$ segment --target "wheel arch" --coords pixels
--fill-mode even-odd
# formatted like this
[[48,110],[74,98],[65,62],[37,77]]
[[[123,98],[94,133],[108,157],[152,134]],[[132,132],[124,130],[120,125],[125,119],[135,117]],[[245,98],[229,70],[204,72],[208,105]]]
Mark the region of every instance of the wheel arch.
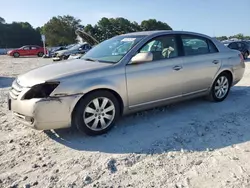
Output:
[[74,106],[72,111],[71,114],[71,119],[73,119],[75,111],[77,107],[77,106],[83,98],[84,98],[88,95],[89,95],[94,92],[98,92],[107,91],[111,93],[115,96],[119,103],[120,113],[120,115],[122,115],[124,110],[124,102],[120,94],[116,91],[112,89],[108,88],[100,88],[96,89],[93,89],[87,92],[81,97],[79,99]]
[[225,69],[221,70],[216,74],[210,87],[211,88],[217,77],[223,73],[225,73],[229,75],[230,77],[231,85],[232,87],[233,79],[234,79],[232,70],[228,69]]

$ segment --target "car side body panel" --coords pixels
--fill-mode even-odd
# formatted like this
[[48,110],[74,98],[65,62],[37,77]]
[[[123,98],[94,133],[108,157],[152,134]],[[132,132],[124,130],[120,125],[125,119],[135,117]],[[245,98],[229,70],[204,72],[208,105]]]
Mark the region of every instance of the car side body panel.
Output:
[[[60,64],[49,65],[25,74],[19,77],[20,81],[25,85],[25,92],[37,83],[58,81],[60,83],[50,95],[49,99],[27,100],[22,100],[20,95],[12,104],[12,111],[20,116],[31,117],[35,119],[31,124],[36,129],[43,129],[62,128],[69,127],[72,120],[72,114],[78,103],[81,98],[95,90],[109,90],[117,94],[121,100],[123,108],[123,114],[126,114],[159,106],[188,99],[206,95],[208,94],[213,83],[217,76],[224,71],[229,71],[232,75],[233,85],[240,81],[243,76],[245,67],[244,61],[239,56],[239,52],[231,50],[215,39],[204,35],[191,32],[173,31],[155,31],[151,32],[142,32],[141,35],[147,35],[139,42],[116,64],[107,64],[82,60],[74,60]],[[131,59],[145,43],[158,36],[163,36],[169,34],[173,35],[186,34],[190,34],[199,36],[211,40],[220,52],[203,55],[185,56],[181,53],[179,57],[138,64],[131,64]],[[177,65],[183,67],[178,71],[173,68]],[[30,106],[29,110],[25,109],[25,105]],[[214,64],[214,60],[219,61]],[[127,34],[130,36],[134,34]]]

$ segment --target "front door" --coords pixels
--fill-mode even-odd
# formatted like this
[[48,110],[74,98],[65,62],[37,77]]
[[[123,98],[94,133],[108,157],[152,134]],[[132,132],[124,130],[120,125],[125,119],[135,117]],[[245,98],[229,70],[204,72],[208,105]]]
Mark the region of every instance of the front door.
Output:
[[151,52],[153,55],[153,62],[148,62],[136,64],[127,64],[126,69],[127,88],[129,103],[129,107],[134,107],[159,101],[177,97],[181,96],[182,92],[183,81],[182,68],[182,58],[178,57],[179,55],[175,36],[165,35],[167,36],[163,36],[155,38],[146,43],[139,51],[139,53],[146,52]]
[[21,56],[25,56],[29,55],[30,51],[30,47],[28,46],[23,47],[20,51],[20,54]]
[[181,39],[183,46],[184,55],[183,60],[183,74],[185,78],[184,80],[183,93],[184,96],[190,94],[202,92],[208,90],[212,83],[214,78],[220,67],[223,60],[220,56],[216,47],[210,40],[200,37],[189,35],[181,35]]

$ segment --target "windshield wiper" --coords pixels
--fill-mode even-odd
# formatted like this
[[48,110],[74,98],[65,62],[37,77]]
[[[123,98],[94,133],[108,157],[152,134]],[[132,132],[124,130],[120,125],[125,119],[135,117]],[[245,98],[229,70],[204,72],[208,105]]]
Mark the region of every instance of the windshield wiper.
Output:
[[83,60],[95,62],[98,61],[90,58],[86,58]]
[[102,63],[110,63],[114,64],[116,62],[102,60],[98,60],[89,58],[83,58],[83,60],[95,62]]

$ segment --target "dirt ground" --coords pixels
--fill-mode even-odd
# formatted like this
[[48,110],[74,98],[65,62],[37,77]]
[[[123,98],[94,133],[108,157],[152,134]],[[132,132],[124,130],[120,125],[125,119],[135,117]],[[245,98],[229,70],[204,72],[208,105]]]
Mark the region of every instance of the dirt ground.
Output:
[[117,124],[115,128],[107,134],[96,137],[90,137],[67,129],[58,131],[36,131],[22,125],[14,120],[12,115],[7,109],[6,96],[13,79],[18,75],[36,67],[51,63],[52,59],[34,58],[20,58],[16,59],[0,55],[0,163],[0,187],[37,187],[41,188],[58,187],[62,188],[95,187],[119,188],[128,187],[141,188],[155,187],[184,188],[244,188],[250,187],[250,77],[250,61],[246,62],[246,70],[243,80],[234,87],[226,100],[221,103],[213,103],[199,99],[139,113],[122,118]]

